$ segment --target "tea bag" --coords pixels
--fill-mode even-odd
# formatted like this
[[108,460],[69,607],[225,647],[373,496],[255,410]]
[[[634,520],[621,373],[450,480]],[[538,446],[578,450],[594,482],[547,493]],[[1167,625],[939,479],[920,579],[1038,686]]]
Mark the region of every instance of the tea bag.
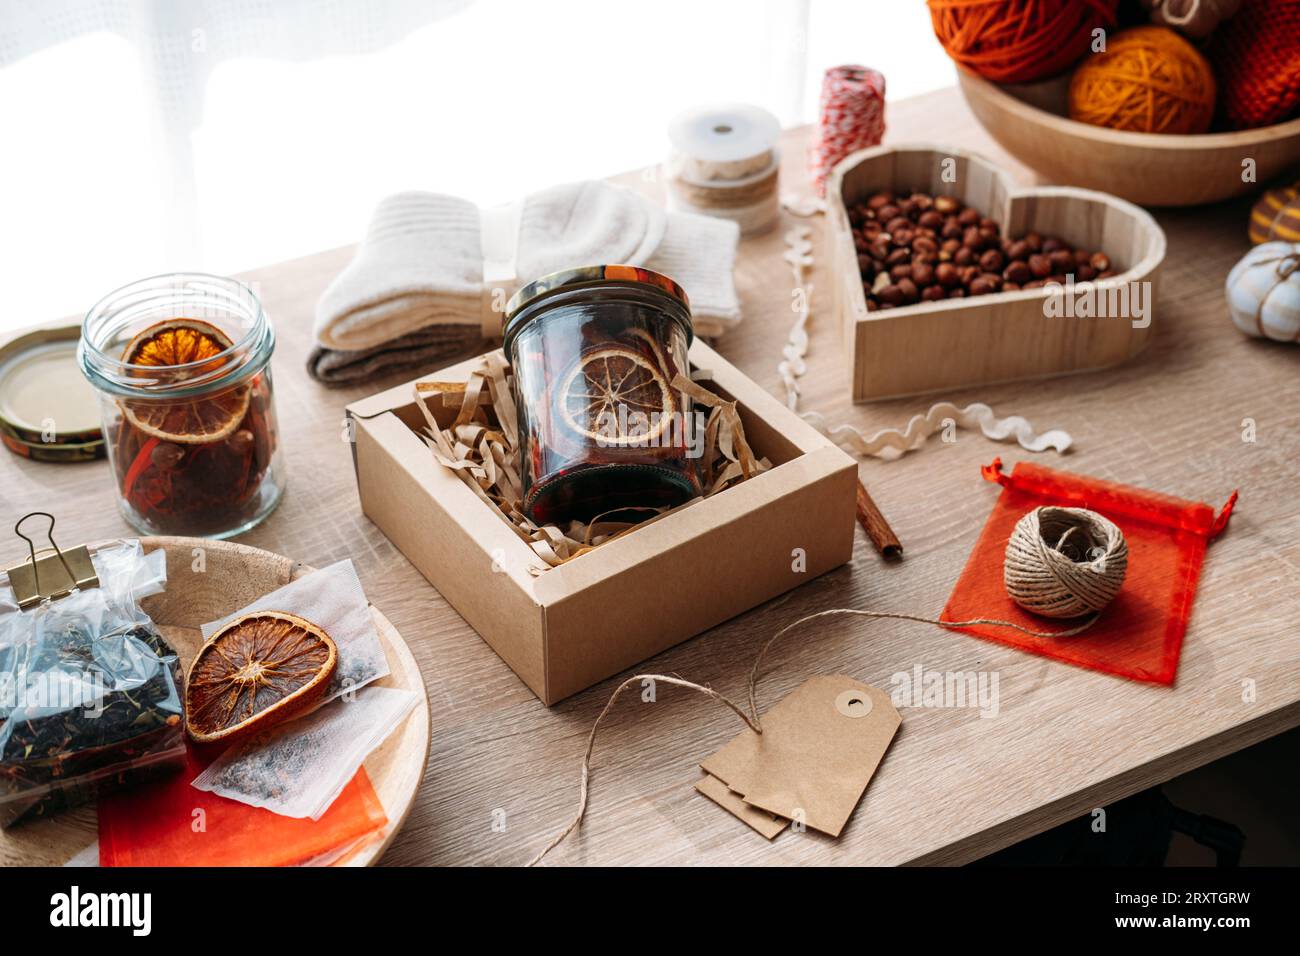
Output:
[[192,787],[288,816],[320,819],[369,755],[401,722],[417,702],[416,692],[386,687],[371,687],[321,708],[307,716],[273,728],[222,754],[193,781]]
[[354,691],[390,673],[387,657],[376,631],[370,609],[351,559],[346,559],[296,580],[258,599],[226,618],[201,626],[205,641],[223,625],[236,617],[253,611],[274,610],[295,614],[315,624],[326,632],[338,647],[338,660],[336,670],[322,703],[332,701],[350,690]]

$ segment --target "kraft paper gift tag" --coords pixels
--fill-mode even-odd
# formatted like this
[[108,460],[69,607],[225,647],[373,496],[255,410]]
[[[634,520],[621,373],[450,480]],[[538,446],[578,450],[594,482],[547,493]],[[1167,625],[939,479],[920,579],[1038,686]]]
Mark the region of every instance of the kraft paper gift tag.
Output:
[[747,729],[700,765],[707,775],[696,788],[771,840],[793,819],[800,819],[810,828],[837,838],[859,801],[902,721],[887,693],[843,675],[813,677],[762,715],[762,735]]

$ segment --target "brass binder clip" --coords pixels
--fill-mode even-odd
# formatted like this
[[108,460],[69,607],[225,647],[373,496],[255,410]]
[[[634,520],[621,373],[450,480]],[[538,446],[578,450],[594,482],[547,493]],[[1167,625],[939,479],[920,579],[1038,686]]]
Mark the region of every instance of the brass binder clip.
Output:
[[[83,545],[65,551],[60,549],[53,538],[54,516],[45,512],[32,512],[19,519],[14,528],[15,534],[27,542],[29,547],[29,559],[6,570],[11,588],[19,608],[24,609],[43,600],[64,596],[74,590],[97,587],[99,583],[87,546]],[[33,541],[19,529],[29,518],[41,516],[49,519],[47,537],[51,547],[38,552]]]

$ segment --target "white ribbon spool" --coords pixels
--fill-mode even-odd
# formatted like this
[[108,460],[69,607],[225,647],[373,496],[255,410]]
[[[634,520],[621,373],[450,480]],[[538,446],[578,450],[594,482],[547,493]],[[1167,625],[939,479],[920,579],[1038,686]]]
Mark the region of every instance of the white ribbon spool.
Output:
[[754,235],[771,227],[779,217],[778,181],[779,161],[775,148],[780,129],[777,118],[756,105],[736,104],[690,109],[676,116],[669,125],[670,155],[665,165],[669,188],[669,205],[672,210],[708,215],[737,222],[743,235]]

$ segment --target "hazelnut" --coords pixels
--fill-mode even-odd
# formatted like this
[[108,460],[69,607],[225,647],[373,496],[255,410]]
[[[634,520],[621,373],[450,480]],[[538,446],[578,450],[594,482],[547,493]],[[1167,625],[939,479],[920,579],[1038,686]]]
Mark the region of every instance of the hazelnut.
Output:
[[1008,265],[1003,272],[1003,278],[1009,283],[1022,284],[1027,281],[1033,276],[1029,266],[1023,261],[1015,260]]
[[901,288],[896,284],[891,284],[884,287],[877,292],[877,298],[881,301],[882,305],[900,305],[904,300],[904,294]]
[[[151,464],[161,470],[171,470],[179,465],[185,454],[184,449],[178,444],[167,442],[161,442],[153,448],[150,454]],[[248,435],[251,442],[251,434],[245,431]]]

